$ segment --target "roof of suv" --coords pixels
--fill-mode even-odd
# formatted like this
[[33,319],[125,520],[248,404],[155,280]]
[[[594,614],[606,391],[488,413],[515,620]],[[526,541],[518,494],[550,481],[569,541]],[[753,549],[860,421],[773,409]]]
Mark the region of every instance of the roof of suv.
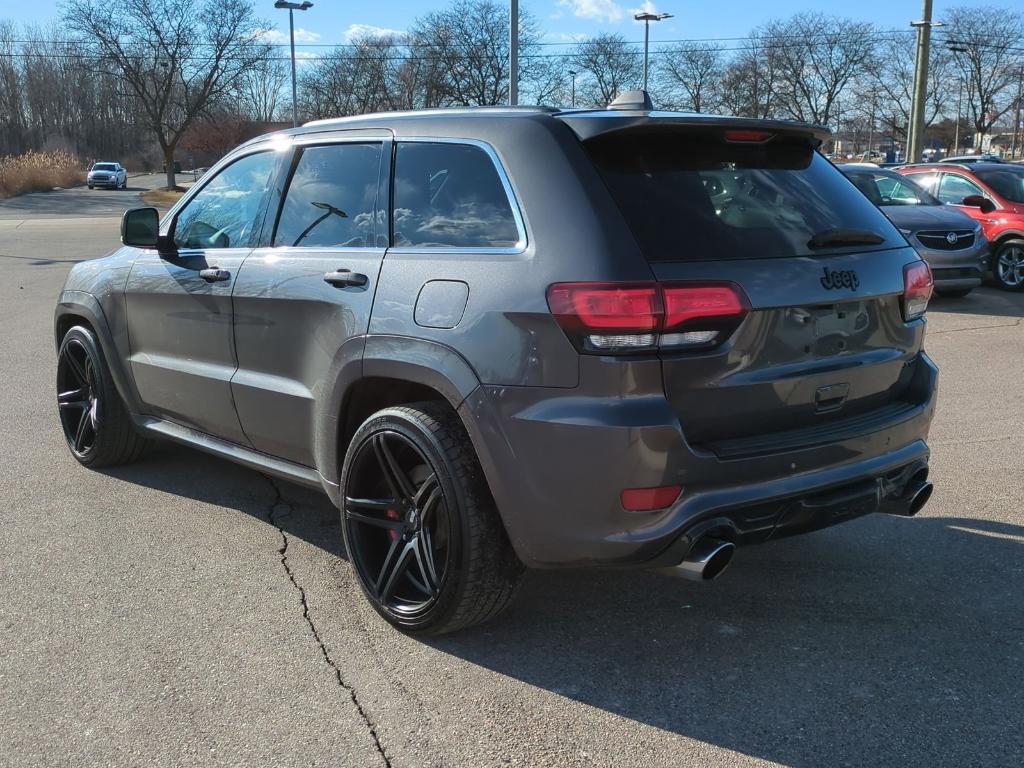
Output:
[[[778,120],[766,120],[706,114],[617,108],[585,109],[563,109],[535,106],[490,106],[486,107],[462,107],[376,113],[312,121],[300,127],[278,132],[274,135],[300,135],[329,130],[351,128],[390,128],[406,123],[436,123],[439,130],[447,124],[468,119],[486,121],[507,121],[511,119],[558,120],[569,125],[580,138],[586,140],[605,133],[644,127],[718,126],[737,129],[764,129],[804,135],[822,142],[831,132],[826,128],[812,124]],[[265,134],[246,143],[251,143],[266,139]]]

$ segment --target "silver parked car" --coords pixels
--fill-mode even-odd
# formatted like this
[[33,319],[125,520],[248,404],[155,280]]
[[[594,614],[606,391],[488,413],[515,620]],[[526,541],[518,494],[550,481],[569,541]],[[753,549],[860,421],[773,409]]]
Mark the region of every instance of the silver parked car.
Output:
[[97,162],[92,167],[87,176],[87,184],[89,189],[99,186],[115,189],[127,189],[127,170],[118,162]]
[[931,267],[937,293],[942,296],[964,297],[980,284],[988,261],[989,245],[980,225],[960,210],[946,205],[901,174],[874,166],[850,164],[839,168],[899,229]]

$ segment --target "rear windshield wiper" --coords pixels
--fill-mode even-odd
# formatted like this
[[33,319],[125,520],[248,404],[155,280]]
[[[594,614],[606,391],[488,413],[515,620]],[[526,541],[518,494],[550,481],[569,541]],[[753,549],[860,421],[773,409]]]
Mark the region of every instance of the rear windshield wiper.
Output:
[[812,249],[818,249],[830,247],[838,247],[862,245],[875,245],[885,242],[885,238],[872,231],[867,230],[835,228],[816,233],[808,242],[808,247]]

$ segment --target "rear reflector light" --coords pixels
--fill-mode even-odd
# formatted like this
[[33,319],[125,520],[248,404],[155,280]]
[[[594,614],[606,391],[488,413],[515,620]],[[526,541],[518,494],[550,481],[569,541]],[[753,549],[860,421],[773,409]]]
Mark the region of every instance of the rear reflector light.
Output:
[[909,321],[919,318],[924,315],[933,292],[934,285],[931,270],[925,261],[918,261],[903,266],[904,280],[904,290],[902,300],[902,309],[904,320]]
[[649,488],[626,489],[621,492],[620,500],[623,508],[628,511],[652,511],[667,508],[678,498],[682,490],[682,486],[678,485]]
[[548,288],[547,300],[553,315],[581,351],[601,353],[639,351],[649,351],[659,348],[706,348],[721,343],[732,334],[750,309],[749,303],[741,288],[733,283],[608,283],[582,282],[554,284]]
[[770,132],[764,131],[737,129],[733,129],[724,131],[725,140],[732,142],[751,142],[756,143],[765,142],[774,135]]

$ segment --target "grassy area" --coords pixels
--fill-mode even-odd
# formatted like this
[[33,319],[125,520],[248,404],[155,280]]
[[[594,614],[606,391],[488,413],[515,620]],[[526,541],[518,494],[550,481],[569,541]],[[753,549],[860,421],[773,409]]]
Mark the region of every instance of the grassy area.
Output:
[[9,197],[28,192],[50,190],[55,187],[67,188],[83,183],[85,179],[85,171],[78,159],[66,151],[59,150],[51,152],[37,152],[31,151],[21,155],[11,155],[0,158],[0,198]]
[[149,205],[160,208],[168,208],[174,205],[187,189],[183,187],[168,188],[164,187],[142,192],[142,199]]

